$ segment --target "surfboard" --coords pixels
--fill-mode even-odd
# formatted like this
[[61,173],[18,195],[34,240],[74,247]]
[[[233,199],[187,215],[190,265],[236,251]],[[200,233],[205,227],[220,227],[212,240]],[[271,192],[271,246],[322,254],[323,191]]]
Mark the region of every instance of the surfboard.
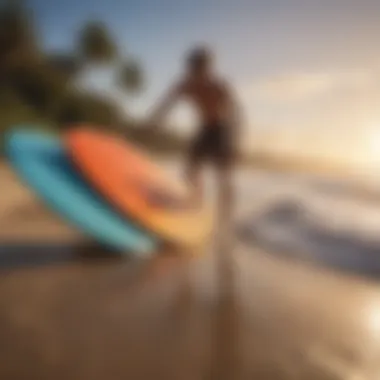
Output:
[[93,130],[86,126],[79,126],[70,130],[65,137],[68,149],[73,161],[93,185],[113,204],[124,213],[164,241],[178,246],[197,247],[206,242],[212,231],[212,215],[210,207],[191,208],[188,204],[189,191],[186,185],[170,176],[140,149],[116,136]]
[[5,141],[6,152],[12,166],[21,178],[43,201],[65,219],[76,226],[85,233],[91,236],[108,247],[139,256],[146,257],[154,252],[157,240],[112,209],[97,191],[92,189],[72,163],[65,148],[59,138],[35,131],[30,131],[30,129],[16,128],[6,136]]

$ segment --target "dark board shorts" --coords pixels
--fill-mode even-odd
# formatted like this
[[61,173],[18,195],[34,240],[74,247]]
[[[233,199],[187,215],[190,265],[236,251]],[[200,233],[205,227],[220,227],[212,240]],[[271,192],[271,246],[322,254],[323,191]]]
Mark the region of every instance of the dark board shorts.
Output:
[[223,123],[216,123],[208,125],[204,125],[192,141],[188,152],[190,164],[196,165],[205,161],[207,161],[222,168],[227,167],[234,163],[236,156],[235,136],[233,134],[233,128]]

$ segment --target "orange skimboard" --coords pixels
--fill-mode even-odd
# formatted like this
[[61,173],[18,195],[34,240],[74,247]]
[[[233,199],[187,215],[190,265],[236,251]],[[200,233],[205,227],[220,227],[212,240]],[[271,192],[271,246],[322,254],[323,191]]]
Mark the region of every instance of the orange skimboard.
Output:
[[163,240],[176,245],[191,247],[196,247],[204,243],[211,234],[212,226],[212,216],[211,209],[206,207],[195,209],[185,205],[189,192],[185,184],[172,178],[167,174],[141,151],[131,144],[117,137],[80,126],[67,133],[65,138],[71,156],[74,162],[91,183],[117,208]]

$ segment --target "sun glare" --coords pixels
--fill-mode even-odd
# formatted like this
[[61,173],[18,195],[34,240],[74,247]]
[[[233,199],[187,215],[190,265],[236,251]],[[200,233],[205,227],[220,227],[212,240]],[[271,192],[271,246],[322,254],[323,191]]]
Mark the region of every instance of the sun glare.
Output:
[[371,128],[371,132],[369,135],[368,142],[367,147],[368,145],[368,150],[366,156],[369,161],[370,164],[375,165],[380,165],[380,123],[379,126]]

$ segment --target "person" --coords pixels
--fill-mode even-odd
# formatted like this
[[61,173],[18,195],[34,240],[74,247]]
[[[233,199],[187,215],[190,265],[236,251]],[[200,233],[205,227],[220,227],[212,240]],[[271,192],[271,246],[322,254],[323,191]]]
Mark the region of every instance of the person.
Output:
[[200,119],[200,126],[189,146],[185,174],[193,190],[191,204],[199,206],[203,200],[203,185],[201,175],[202,165],[209,160],[215,167],[217,171],[218,186],[220,191],[219,200],[219,211],[223,214],[222,217],[229,217],[232,205],[232,172],[237,153],[237,134],[240,118],[236,98],[227,82],[215,74],[214,54],[208,47],[198,46],[191,49],[186,56],[186,69],[184,75],[173,85],[169,89],[148,118],[147,124],[154,128],[161,124],[178,100],[183,99],[189,101],[194,107]]

